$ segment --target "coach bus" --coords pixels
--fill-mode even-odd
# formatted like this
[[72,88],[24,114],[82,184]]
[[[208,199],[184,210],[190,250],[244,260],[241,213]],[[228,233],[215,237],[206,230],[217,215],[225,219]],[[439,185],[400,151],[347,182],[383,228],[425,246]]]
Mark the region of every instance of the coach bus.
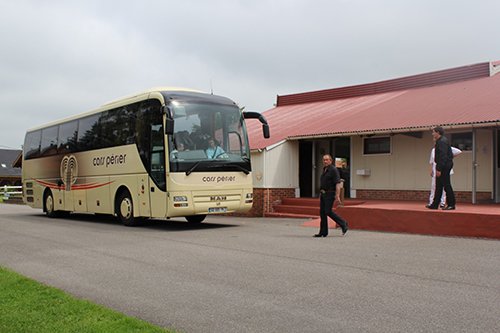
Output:
[[34,208],[40,208],[50,217],[65,215],[71,212],[84,212],[115,215],[124,225],[133,226],[148,218],[185,217],[188,222],[201,223],[208,214],[241,213],[250,210],[253,200],[253,193],[249,145],[244,119],[253,118],[261,120],[264,137],[269,138],[269,127],[264,117],[259,112],[242,112],[235,102],[227,98],[186,89],[162,88],[151,90],[106,104],[92,111],[28,130],[24,141],[22,166],[23,199],[26,204]]

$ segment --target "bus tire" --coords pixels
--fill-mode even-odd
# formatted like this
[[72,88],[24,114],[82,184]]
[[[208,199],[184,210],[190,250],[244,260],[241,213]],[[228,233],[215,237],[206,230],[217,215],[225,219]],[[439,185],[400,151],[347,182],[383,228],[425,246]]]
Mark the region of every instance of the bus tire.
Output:
[[120,222],[126,226],[134,226],[138,225],[138,220],[134,218],[133,202],[130,194],[127,190],[123,190],[118,194],[116,202],[115,211],[116,209],[116,214]]
[[57,211],[55,211],[55,204],[53,196],[51,190],[50,191],[49,189],[45,191],[44,198],[44,210],[46,214],[47,217],[53,218],[58,217]]
[[203,222],[206,217],[206,215],[193,215],[191,216],[186,216],[185,219],[191,224],[198,224],[202,222]]

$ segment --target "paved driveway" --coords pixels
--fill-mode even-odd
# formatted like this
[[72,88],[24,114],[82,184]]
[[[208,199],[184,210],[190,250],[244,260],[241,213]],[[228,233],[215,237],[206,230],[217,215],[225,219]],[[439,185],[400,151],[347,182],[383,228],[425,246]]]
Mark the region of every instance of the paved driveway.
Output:
[[383,233],[351,230],[346,237],[341,237],[339,230],[331,231],[331,237],[318,239],[310,237],[318,230],[302,226],[304,220],[219,217],[209,217],[206,222],[194,228],[182,221],[152,221],[142,227],[130,228],[89,215],[74,215],[67,219],[47,219],[38,211],[24,206],[0,204],[0,264],[40,281],[71,293],[162,326],[173,327],[186,332],[403,332],[498,332],[500,308],[500,241],[491,240],[450,238]]

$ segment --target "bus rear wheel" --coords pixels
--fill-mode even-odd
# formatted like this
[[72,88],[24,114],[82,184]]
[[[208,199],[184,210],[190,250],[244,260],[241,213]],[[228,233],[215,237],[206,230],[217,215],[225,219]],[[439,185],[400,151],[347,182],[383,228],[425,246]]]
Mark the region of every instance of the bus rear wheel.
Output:
[[51,191],[49,190],[47,190],[44,196],[45,214],[46,212],[47,217],[53,218],[58,216],[57,212],[55,210],[55,206],[53,196]]
[[203,222],[206,217],[206,215],[194,215],[190,216],[187,216],[185,217],[188,222],[192,224],[198,224],[202,222]]
[[116,213],[119,220],[122,223],[126,226],[134,226],[138,225],[138,220],[134,218],[133,203],[132,199],[128,191],[121,191],[117,198],[116,205]]

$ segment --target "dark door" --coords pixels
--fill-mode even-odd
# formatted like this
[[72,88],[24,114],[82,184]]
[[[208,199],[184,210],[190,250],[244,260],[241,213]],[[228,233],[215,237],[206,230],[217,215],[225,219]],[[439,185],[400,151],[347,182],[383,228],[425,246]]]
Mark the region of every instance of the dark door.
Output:
[[306,141],[299,141],[299,177],[300,197],[312,197],[312,183],[313,171],[312,167],[313,161],[313,143]]
[[495,169],[495,179],[494,186],[495,200],[493,200],[497,203],[500,203],[500,130],[496,130],[496,151],[493,153],[497,156],[494,156],[495,162],[496,162],[494,167]]

